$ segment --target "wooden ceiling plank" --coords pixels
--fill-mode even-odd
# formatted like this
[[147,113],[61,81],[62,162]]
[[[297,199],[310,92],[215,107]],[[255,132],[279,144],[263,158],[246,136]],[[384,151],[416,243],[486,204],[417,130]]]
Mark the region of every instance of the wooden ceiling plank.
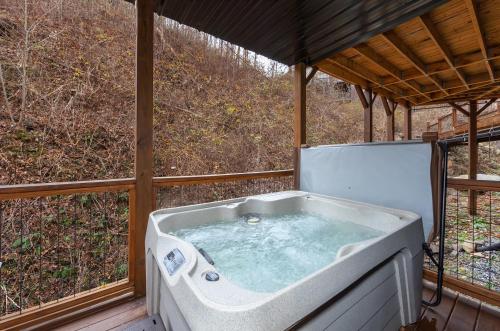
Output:
[[424,97],[431,99],[421,92],[421,88],[416,82],[410,81],[402,81],[401,78],[402,75],[400,70],[390,63],[368,46],[365,44],[361,44],[352,48],[357,51],[361,55],[367,59],[373,64],[385,71],[393,77],[400,80],[404,84],[411,88]]
[[428,73],[426,66],[404,43],[393,31],[391,31],[381,34],[385,40],[397,50],[399,54],[405,58],[424,75],[429,79],[440,89],[445,93],[446,92],[442,83],[439,79]]
[[480,47],[491,81],[494,82],[495,80],[494,69],[492,63],[488,59],[488,49],[484,32],[481,26],[481,23],[479,18],[479,14],[476,2],[476,0],[465,0],[466,5],[470,14],[472,23],[474,27]]
[[455,67],[454,61],[454,57],[446,43],[429,16],[429,13],[418,17],[418,19],[430,37],[434,42],[441,53],[443,57],[450,67],[454,70],[458,77],[464,84],[468,90],[470,87],[464,73],[459,69]]

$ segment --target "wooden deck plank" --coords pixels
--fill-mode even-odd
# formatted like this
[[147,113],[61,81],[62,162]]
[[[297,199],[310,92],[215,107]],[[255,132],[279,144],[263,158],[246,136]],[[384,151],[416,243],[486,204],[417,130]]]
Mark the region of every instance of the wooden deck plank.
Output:
[[433,330],[443,330],[447,324],[449,316],[452,311],[455,304],[457,298],[457,294],[450,291],[443,291],[442,302],[436,307],[428,307],[425,312],[419,324],[418,330],[424,331]]
[[[438,331],[448,330],[451,331],[500,331],[500,310],[493,307],[444,288],[442,301],[440,305],[436,307],[422,307],[422,315],[419,323],[403,330]],[[66,325],[54,330],[58,331],[65,330],[74,330],[87,331],[91,330],[116,331],[121,330],[147,317],[145,298],[140,298],[100,312]],[[424,282],[422,298],[427,301],[432,301],[436,295],[434,287],[434,284]]]
[[[433,300],[435,295],[435,290],[427,287],[427,286],[424,285],[423,289],[422,298],[425,301],[429,302]],[[422,304],[421,309],[420,319],[422,319],[428,307]]]
[[459,295],[455,305],[452,311],[445,329],[445,331],[469,331],[474,330],[478,313],[480,305],[478,301]]
[[87,331],[100,330],[105,331],[113,329],[119,328],[133,321],[137,321],[142,319],[147,316],[147,312],[146,305],[144,304],[132,310],[126,311],[94,324],[88,326],[78,330],[83,331]]
[[115,317],[124,314],[132,313],[136,311],[141,309],[145,311],[145,298],[140,299],[134,300],[117,306],[97,313],[87,317],[65,325],[55,329],[54,331],[82,330],[86,329],[87,330],[104,330],[97,327],[104,321],[111,320],[112,323],[116,323],[111,327],[122,325],[130,320],[126,320],[122,322],[115,320]]
[[475,329],[475,331],[500,331],[500,313],[497,311],[495,311],[487,305],[481,304],[480,310]]

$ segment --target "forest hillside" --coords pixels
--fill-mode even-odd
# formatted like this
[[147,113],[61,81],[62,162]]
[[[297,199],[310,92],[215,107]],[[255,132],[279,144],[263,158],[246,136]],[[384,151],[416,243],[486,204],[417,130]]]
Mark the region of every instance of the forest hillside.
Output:
[[[0,170],[0,184],[130,177],[133,173],[135,34],[134,6],[120,0],[62,0],[24,1],[0,0]],[[293,70],[265,60],[245,50],[171,21],[157,18],[155,28],[154,107],[154,154],[156,175],[185,175],[283,169],[292,168]],[[308,86],[307,115],[308,144],[353,143],[362,139],[362,107],[352,89],[325,75],[317,74]],[[415,112],[413,126],[416,136],[424,129],[426,122],[439,116],[439,110]],[[375,140],[383,140],[386,119],[379,100],[375,110]],[[396,113],[396,135],[401,139],[402,111]]]

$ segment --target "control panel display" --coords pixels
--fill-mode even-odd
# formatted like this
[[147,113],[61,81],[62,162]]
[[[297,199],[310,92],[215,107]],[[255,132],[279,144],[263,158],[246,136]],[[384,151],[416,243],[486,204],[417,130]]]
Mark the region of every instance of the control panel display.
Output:
[[185,262],[185,258],[182,253],[179,249],[175,248],[167,254],[164,258],[163,262],[170,276],[172,276]]

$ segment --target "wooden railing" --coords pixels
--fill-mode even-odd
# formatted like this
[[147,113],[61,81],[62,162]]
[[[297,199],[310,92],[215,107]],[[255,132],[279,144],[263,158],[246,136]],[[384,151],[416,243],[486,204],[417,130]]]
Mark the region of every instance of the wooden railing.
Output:
[[[135,226],[135,179],[119,179],[115,180],[23,185],[0,186],[0,275],[1,294],[0,313],[0,329],[20,328],[47,323],[52,326],[72,316],[91,313],[109,304],[129,299],[134,296],[134,253],[136,248],[131,235]],[[153,178],[154,197],[156,208],[170,207],[232,198],[269,192],[293,189],[293,170],[198,176],[160,177]],[[479,284],[476,279],[452,272],[452,267],[448,262],[445,285],[494,304],[499,302],[498,291],[489,285]],[[452,217],[453,206],[460,208],[459,200],[452,197],[459,191],[472,189],[490,194],[485,201],[493,205],[500,189],[498,182],[449,179],[449,190],[456,190],[448,196],[456,204],[448,204],[448,230],[453,229],[458,219]],[[424,273],[426,278],[433,279],[435,272],[432,268],[427,268]],[[447,239],[456,238],[457,232],[447,232]],[[491,219],[487,224],[498,224],[498,220]],[[71,259],[62,256],[74,252]],[[124,254],[111,255],[110,250]],[[5,300],[9,301],[10,307],[5,307]],[[474,218],[471,223],[473,228],[476,223]],[[480,214],[484,208],[477,208]],[[496,213],[489,216],[499,217]],[[473,266],[478,270],[480,265]]]
[[135,249],[134,242],[129,239],[135,223],[135,179],[119,179],[115,180],[0,186],[0,285],[0,329],[23,328],[31,325],[56,322],[63,314],[81,310],[95,309],[111,299],[132,297],[134,293],[134,269],[128,259],[129,253]]
[[[134,258],[136,250],[144,249],[135,245],[133,233],[136,225],[135,201],[136,197],[135,178],[61,183],[14,185],[0,186],[0,305],[0,330],[17,329],[46,324],[53,326],[82,314],[88,314],[110,304],[129,299],[134,296],[135,263]],[[184,205],[276,191],[293,189],[293,170],[197,176],[157,177],[153,179],[155,208]]]
[[271,171],[227,174],[196,176],[164,177],[156,177],[153,180],[154,194],[154,208],[174,207],[198,203],[208,202],[252,195],[293,189],[293,170],[282,170],[280,171]]
[[[438,118],[436,122],[427,124],[427,131],[431,131],[438,132],[439,139],[446,139],[458,135],[464,134],[468,132],[468,124],[467,120],[460,120],[456,110],[453,110],[452,112]],[[480,131],[500,126],[500,107],[493,111],[482,114],[477,117],[477,129]]]
[[[500,252],[478,252],[477,247],[485,245],[490,245],[498,240],[497,236],[500,230],[500,182],[449,178],[448,182],[445,245],[445,271],[444,286],[495,305],[500,306]],[[476,214],[469,215],[468,196],[469,189],[477,192],[477,203]],[[427,260],[424,276],[431,281],[436,279],[436,268]]]

